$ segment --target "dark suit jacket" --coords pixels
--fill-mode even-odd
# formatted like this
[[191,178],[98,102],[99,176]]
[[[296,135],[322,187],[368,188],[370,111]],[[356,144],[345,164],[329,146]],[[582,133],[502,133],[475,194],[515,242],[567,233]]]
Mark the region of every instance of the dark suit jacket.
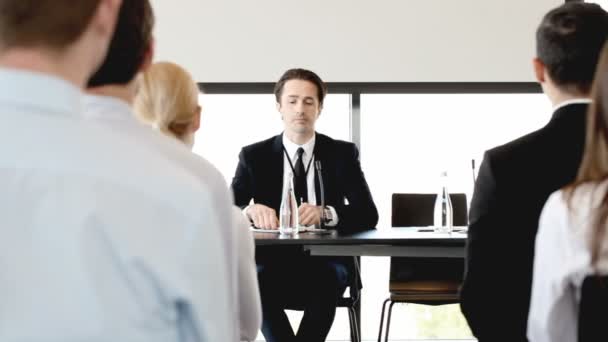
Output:
[[[358,157],[358,150],[353,143],[333,139],[322,134],[317,133],[313,152],[315,160],[321,162],[322,175],[324,186],[325,204],[334,207],[339,219],[336,229],[341,233],[350,233],[375,227],[378,221],[378,213],[362,171]],[[243,208],[248,205],[252,197],[255,203],[262,204],[274,208],[278,214],[282,195],[284,158],[282,135],[278,135],[269,139],[244,147],[240,153],[238,166],[231,185],[234,195],[236,205]],[[319,179],[315,177],[316,199],[320,199]],[[348,199],[348,206],[343,200]]]
[[527,341],[526,330],[530,298],[535,241],[540,213],[549,195],[574,180],[581,160],[584,146],[587,104],[571,104],[557,110],[548,124],[541,129],[509,143],[487,151],[479,171],[470,210],[466,268],[464,281],[461,291],[461,308],[474,334],[480,342],[493,341]]

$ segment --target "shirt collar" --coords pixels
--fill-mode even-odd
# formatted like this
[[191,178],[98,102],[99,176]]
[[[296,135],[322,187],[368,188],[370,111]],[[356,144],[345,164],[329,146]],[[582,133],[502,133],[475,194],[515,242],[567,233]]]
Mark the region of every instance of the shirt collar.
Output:
[[69,82],[58,77],[47,74],[27,70],[4,68],[0,68],[0,104],[12,106],[28,107],[45,112],[61,115],[77,116],[82,114],[82,93],[81,89]]
[[575,98],[577,99],[572,99],[561,102],[555,106],[553,108],[553,113],[554,113],[558,110],[568,105],[575,104],[589,104],[592,102],[591,99],[587,98]]
[[126,101],[110,96],[87,94],[83,95],[83,103],[86,117],[91,119],[100,120],[114,120],[138,122],[130,105]]
[[311,157],[314,150],[315,143],[316,139],[316,132],[309,141],[302,145],[298,145],[288,139],[284,133],[282,139],[283,145],[288,154],[292,160],[295,160],[298,148],[302,147],[304,150],[304,160],[305,160]]

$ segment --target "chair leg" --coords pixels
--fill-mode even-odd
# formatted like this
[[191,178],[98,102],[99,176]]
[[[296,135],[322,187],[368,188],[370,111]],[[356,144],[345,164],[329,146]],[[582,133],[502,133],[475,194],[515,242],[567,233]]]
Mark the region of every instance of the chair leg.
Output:
[[392,311],[393,305],[396,303],[391,301],[391,303],[389,306],[387,320],[385,338],[385,342],[388,342],[388,338],[389,334],[390,324]]
[[350,307],[347,307],[349,319],[350,334],[350,338],[351,342],[355,342],[355,338],[353,328],[353,319]]
[[379,329],[378,338],[378,342],[379,342],[383,341],[381,340],[383,328],[383,324],[385,313],[385,309],[386,305],[390,300],[390,298],[387,298],[383,303],[381,311],[381,317]]
[[360,342],[359,332],[358,328],[358,324],[355,310],[352,306],[347,309],[349,310],[349,314],[351,325],[351,341],[354,342]]

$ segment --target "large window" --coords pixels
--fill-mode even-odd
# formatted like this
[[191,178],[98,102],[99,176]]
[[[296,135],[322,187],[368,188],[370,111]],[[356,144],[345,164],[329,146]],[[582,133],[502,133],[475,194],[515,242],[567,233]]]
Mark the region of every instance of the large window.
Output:
[[473,187],[471,159],[475,159],[478,168],[486,149],[502,144],[541,127],[548,122],[551,112],[551,105],[543,94],[429,94],[367,95],[361,96],[361,116],[362,166],[380,212],[380,227],[390,227],[390,197],[393,192],[437,192],[440,171],[448,171],[450,191],[466,193],[470,199]]
[[586,0],[585,2],[591,3],[595,3],[600,5],[601,6],[606,10],[608,10],[608,0]]
[[[542,94],[361,94],[361,132],[350,132],[350,96],[346,94],[329,94],[316,130],[338,139],[351,140],[351,133],[360,137],[362,166],[380,214],[379,229],[390,229],[390,200],[392,192],[435,192],[437,188],[439,171],[448,170],[451,192],[465,192],[470,199],[473,184],[470,159],[475,159],[478,167],[485,150],[542,127],[551,117],[551,106]],[[233,177],[241,147],[270,137],[282,132],[282,124],[273,95],[213,95],[200,95],[203,111],[201,129],[197,135],[194,151],[205,157],[218,167],[228,182]],[[430,307],[412,305],[404,306],[394,307],[391,330],[391,340],[436,338],[450,339],[472,338],[457,305]],[[368,257],[362,259],[362,274],[364,286],[362,293],[362,336],[364,340],[376,340],[381,304],[388,294],[388,258]],[[348,318],[344,309],[339,308],[328,341],[349,341]],[[290,312],[289,316],[296,326],[301,317],[300,313]]]
[[[378,229],[390,229],[391,194],[395,192],[434,193],[438,188],[440,171],[448,171],[451,192],[465,192],[470,199],[473,187],[471,159],[475,159],[478,166],[486,149],[504,143],[541,127],[548,122],[551,115],[551,105],[543,94],[429,94],[365,95],[361,95],[361,162],[380,215]],[[395,340],[437,338],[446,339],[471,338],[471,334],[457,305],[432,307],[415,305],[394,307],[390,337]],[[364,285],[363,298],[363,339],[373,339],[377,334],[381,304],[388,295],[388,258],[372,258],[363,258],[362,269]]]

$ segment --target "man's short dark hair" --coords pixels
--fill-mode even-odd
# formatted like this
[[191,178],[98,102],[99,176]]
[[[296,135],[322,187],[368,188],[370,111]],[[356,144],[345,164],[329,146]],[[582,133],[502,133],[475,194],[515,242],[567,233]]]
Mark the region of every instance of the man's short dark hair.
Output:
[[280,103],[281,98],[284,86],[287,81],[295,79],[308,81],[312,83],[316,86],[317,90],[317,94],[319,103],[322,107],[325,96],[327,93],[327,87],[320,77],[315,73],[309,70],[297,68],[293,68],[286,71],[275,85],[274,89],[274,93],[276,98],[277,103]]
[[537,30],[536,36],[537,44],[537,57],[544,63],[551,78],[559,87],[575,90],[584,93],[589,93],[600,52],[608,36],[608,13],[596,4],[577,2],[570,2],[554,9],[546,14]]
[[62,49],[75,42],[87,28],[96,12],[99,5],[100,0],[0,0],[0,48],[7,49],[16,47],[29,48],[37,46],[42,46],[54,49]]
[[87,86],[92,87],[114,84],[121,85],[125,85],[134,79],[141,67],[144,61],[152,40],[152,32],[154,24],[154,14],[149,0],[123,0],[121,7],[115,32],[109,47],[108,53],[103,63],[97,71],[90,79]]

